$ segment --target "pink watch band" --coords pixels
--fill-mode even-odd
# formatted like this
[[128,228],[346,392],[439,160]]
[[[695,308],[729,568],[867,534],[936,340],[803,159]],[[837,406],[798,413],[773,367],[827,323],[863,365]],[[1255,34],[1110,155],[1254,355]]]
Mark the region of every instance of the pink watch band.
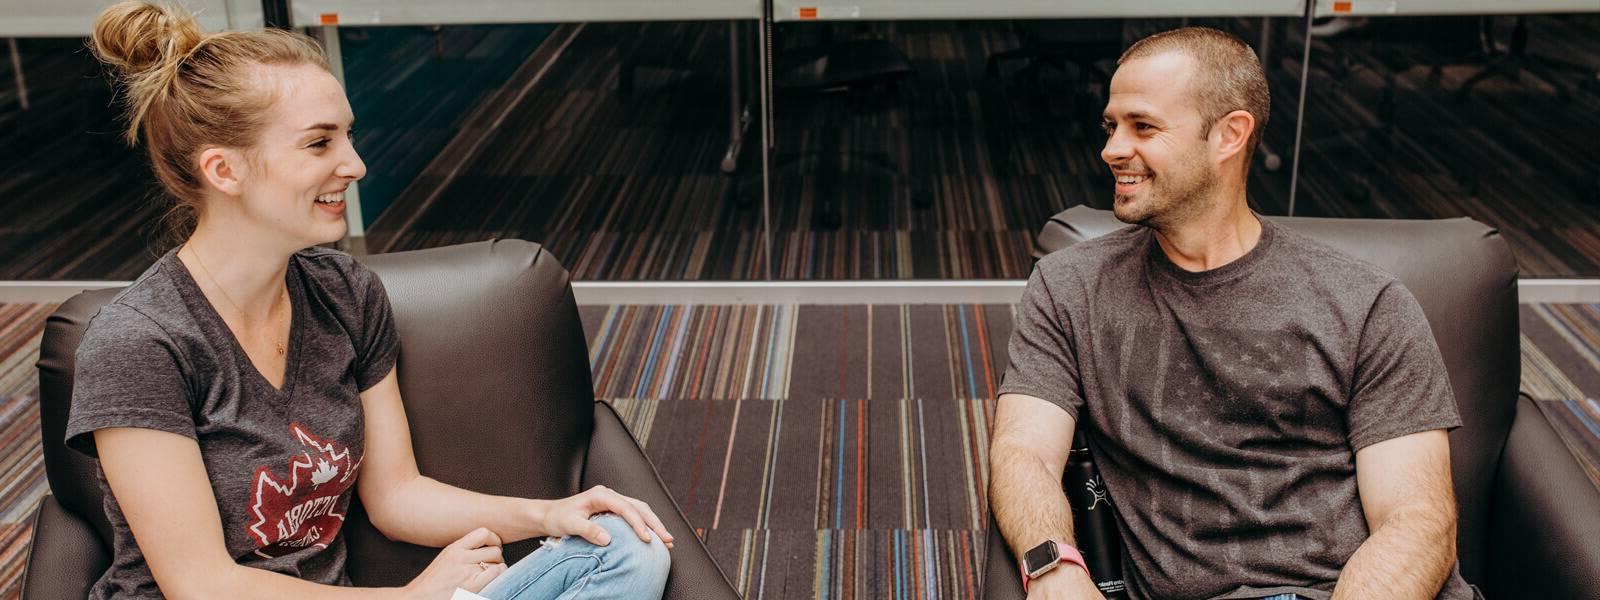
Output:
[[[1087,573],[1089,572],[1085,561],[1080,551],[1073,546],[1058,542],[1056,542],[1056,546],[1058,554],[1058,562],[1065,562],[1073,564],[1083,569]],[[1022,573],[1022,585],[1025,593],[1030,582],[1030,578],[1028,573],[1026,563],[1020,566]]]

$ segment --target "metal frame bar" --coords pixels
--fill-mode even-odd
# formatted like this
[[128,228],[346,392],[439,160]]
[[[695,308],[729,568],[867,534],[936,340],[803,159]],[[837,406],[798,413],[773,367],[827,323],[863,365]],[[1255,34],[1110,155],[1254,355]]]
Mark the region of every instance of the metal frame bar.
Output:
[[1295,137],[1291,171],[1289,196],[1287,215],[1292,217],[1295,213],[1297,194],[1299,170],[1303,148],[1303,130],[1306,98],[1309,75],[1309,63],[1312,48],[1311,29],[1314,20],[1312,3],[1316,0],[1307,0],[1304,23],[1304,45],[1301,66],[1301,80],[1297,103]]
[[[1010,304],[1019,302],[1027,280],[881,280],[875,281],[630,282],[573,282],[574,293],[579,305],[746,304]],[[1518,279],[1517,284],[1520,304],[1553,303],[1600,304],[1600,279]],[[87,290],[126,286],[130,281],[0,281],[0,303],[56,303]]]
[[763,1],[762,17],[759,23],[758,58],[760,62],[759,95],[761,106],[762,133],[761,138],[761,173],[762,233],[764,249],[765,279],[772,280],[774,273],[774,264],[770,209],[771,153],[775,143],[772,92],[773,57],[772,52],[772,1]]
[[264,26],[287,30],[293,28],[292,10],[289,0],[261,0],[262,13]]
[[[364,254],[365,244],[365,224],[359,190],[359,182],[351,182],[345,193],[347,233],[344,243],[344,250],[359,250]],[[328,60],[331,73],[342,87],[347,87],[342,58],[339,29],[338,24],[329,24],[317,27],[317,34]]]
[[15,37],[7,37],[7,43],[15,81],[18,91],[19,104],[23,110],[30,110],[29,96],[17,41]]

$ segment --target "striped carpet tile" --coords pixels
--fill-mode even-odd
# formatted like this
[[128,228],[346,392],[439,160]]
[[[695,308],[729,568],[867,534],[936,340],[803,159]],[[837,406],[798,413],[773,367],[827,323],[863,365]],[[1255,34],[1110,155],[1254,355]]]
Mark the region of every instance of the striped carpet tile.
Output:
[[[632,306],[580,307],[598,396],[612,403],[641,442],[700,537],[746,598],[971,598],[978,594],[987,523],[987,436],[1015,309],[1010,306]],[[38,336],[53,305],[0,305],[0,457],[0,598],[17,595],[32,525],[26,521],[46,489],[39,449],[36,375]],[[1600,305],[1529,305],[1521,308],[1524,390],[1531,394],[1586,470],[1600,484],[1600,403],[1595,402]]]
[[1600,401],[1592,398],[1557,400],[1541,400],[1536,403],[1593,482],[1600,487]]
[[582,308],[598,395],[612,402],[646,448],[680,507],[743,593],[752,598],[964,598],[976,596],[987,515],[985,492],[988,425],[1012,313],[1009,306],[617,306]]
[[925,600],[979,598],[986,538],[983,533],[960,530],[772,530],[732,529],[717,531],[704,542],[744,598],[802,598]]
[[[591,363],[597,396],[611,398],[695,400],[728,399],[779,399],[789,396],[790,368],[798,310],[792,306],[623,307],[606,311],[595,321],[586,318],[586,331],[590,332]],[[597,312],[585,308],[585,315]]]
[[610,398],[629,426],[649,426],[637,434],[691,524],[714,531],[726,528],[866,528],[871,531],[904,528],[983,528],[987,508],[983,492],[988,472],[977,463],[987,456],[977,451],[987,443],[987,430],[974,429],[993,408],[988,403],[957,400],[633,400]]
[[44,321],[57,307],[53,304],[0,304],[0,526],[27,525],[37,502],[49,490],[44,477],[37,396],[38,384],[36,365]]
[[31,517],[39,501],[49,489],[44,476],[37,395],[38,382],[35,368],[44,321],[57,306],[53,304],[0,304],[0,598],[20,597],[20,585],[32,529]]
[[[1581,398],[1600,398],[1600,305],[1564,304],[1521,305],[1519,312],[1519,326],[1523,336],[1540,352],[1534,356],[1542,367],[1530,378],[1525,367],[1525,379],[1541,383],[1549,382],[1550,387],[1528,390],[1535,398],[1543,400],[1561,400]],[[1530,362],[1525,352],[1524,365]]]
[[879,231],[779,231],[773,236],[774,278],[786,280],[931,279],[951,277],[961,279],[1011,278],[1011,274],[1031,270],[1033,233],[1007,230],[981,231],[915,231],[901,230]]
[[1526,335],[1521,335],[1521,377],[1520,390],[1536,400],[1583,397],[1583,393],[1553,361]]
[[29,523],[37,503],[49,490],[44,476],[37,395],[17,395],[7,399],[0,409],[0,462],[0,524],[20,524]]
[[33,527],[31,522],[12,524],[0,524],[0,598],[16,599],[21,597],[23,576],[26,567]]
[[12,398],[35,393],[37,388],[37,376],[34,363],[37,359],[44,321],[57,308],[55,304],[0,304],[0,401],[9,402]]
[[1600,343],[1600,305],[1558,304],[1521,306],[1520,325],[1523,332],[1523,389],[1534,397],[1538,406],[1591,479],[1600,487],[1600,400]]

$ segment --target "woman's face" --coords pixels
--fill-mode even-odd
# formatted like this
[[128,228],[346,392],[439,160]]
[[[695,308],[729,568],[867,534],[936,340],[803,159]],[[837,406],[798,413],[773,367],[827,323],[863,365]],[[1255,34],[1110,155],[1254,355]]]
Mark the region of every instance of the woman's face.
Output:
[[353,112],[340,84],[325,69],[312,65],[263,67],[263,85],[275,86],[277,96],[256,147],[251,148],[248,173],[242,183],[242,207],[248,220],[272,233],[280,234],[296,248],[342,240],[347,230],[344,195],[347,188],[367,172],[352,143]]

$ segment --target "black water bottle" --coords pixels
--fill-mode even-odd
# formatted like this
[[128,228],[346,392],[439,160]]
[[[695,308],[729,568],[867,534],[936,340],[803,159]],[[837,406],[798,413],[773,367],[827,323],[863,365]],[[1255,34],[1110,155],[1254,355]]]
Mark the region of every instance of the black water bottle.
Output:
[[1087,445],[1085,432],[1080,428],[1076,433],[1063,476],[1063,485],[1073,512],[1076,540],[1092,578],[1103,595],[1108,599],[1127,598],[1121,562],[1122,545],[1110,498]]

